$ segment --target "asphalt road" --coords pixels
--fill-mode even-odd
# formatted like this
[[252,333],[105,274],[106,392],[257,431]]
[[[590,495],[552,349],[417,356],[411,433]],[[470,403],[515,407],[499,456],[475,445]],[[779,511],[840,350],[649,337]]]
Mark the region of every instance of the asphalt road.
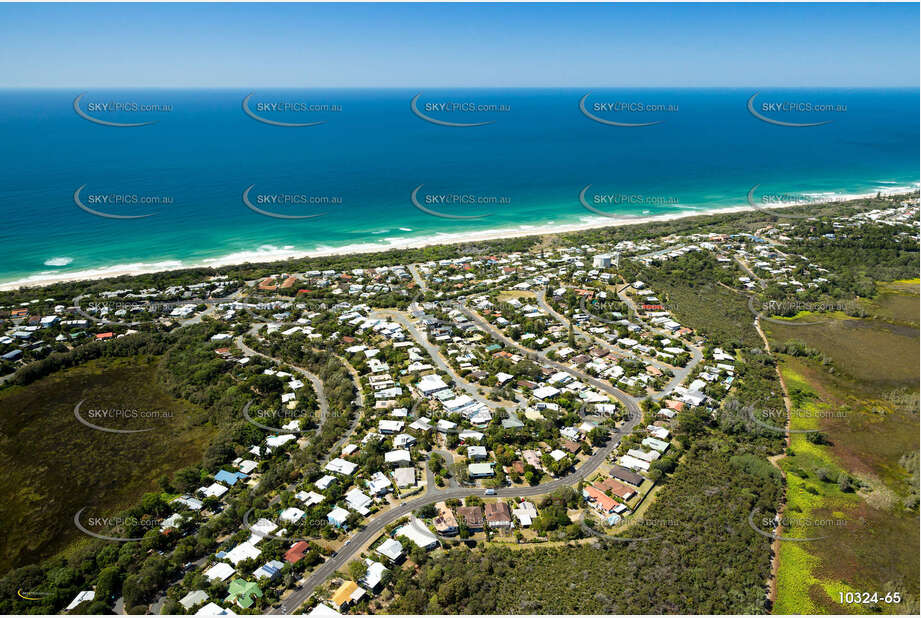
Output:
[[[319,424],[322,425],[325,421],[329,413],[329,405],[321,379],[317,376],[304,368],[298,367],[290,363],[284,363],[287,364],[310,381],[316,393],[320,414]],[[258,356],[269,360],[277,364],[285,362],[255,350],[246,345],[243,340],[243,336],[239,336],[234,339],[235,344],[246,354],[250,356]],[[250,333],[254,333],[259,325],[255,325],[250,329]]]
[[[651,398],[655,400],[660,400],[670,393],[677,386],[683,383],[685,380],[702,360],[703,356],[701,349],[693,345],[688,344],[691,354],[691,359],[685,367],[670,367],[673,374],[672,379],[667,383],[665,388],[661,391],[652,395]],[[643,323],[646,328],[655,333],[663,337],[675,339],[675,335],[667,330],[654,327],[643,320],[639,316],[636,304],[632,298],[621,289],[617,292],[619,299],[629,306],[632,311],[637,321]]]
[[[310,598],[314,590],[335,572],[346,565],[363,547],[383,531],[389,524],[421,507],[451,498],[463,498],[475,495],[483,495],[483,488],[450,488],[442,490],[430,489],[425,495],[400,505],[375,517],[350,538],[347,545],[343,546],[337,554],[318,567],[305,581],[304,585],[292,593],[283,603],[284,610],[295,610]],[[502,488],[497,490],[496,497],[509,498],[531,497],[545,494],[560,488],[572,485],[587,477],[597,469],[617,446],[621,437],[631,432],[642,419],[642,414],[636,399],[610,385],[569,367],[548,359],[538,353],[542,361],[598,388],[618,399],[629,413],[627,421],[616,430],[605,446],[600,448],[577,469],[565,476],[532,487]],[[475,323],[503,341],[529,355],[535,354],[523,348],[496,330],[478,315],[459,304],[460,309]],[[283,614],[282,608],[272,609],[271,614]]]
[[[482,496],[485,491],[481,488],[450,488],[443,490],[431,491],[420,497],[400,505],[375,517],[349,539],[349,543],[341,548],[337,554],[318,567],[305,582],[303,586],[292,593],[283,603],[286,610],[295,610],[310,598],[314,590],[322,584],[335,572],[348,564],[364,545],[376,538],[389,524],[424,506],[452,498],[461,499],[470,496]],[[545,494],[560,488],[572,485],[585,478],[595,471],[616,447],[621,437],[630,432],[641,419],[641,415],[637,413],[616,431],[606,446],[599,449],[576,470],[564,477],[531,487],[509,488],[497,489],[496,497],[508,498],[531,497]],[[286,613],[280,608],[274,608],[268,613],[276,615]]]
[[417,342],[423,346],[437,367],[449,375],[457,386],[461,388],[474,399],[492,409],[503,408],[510,410],[518,407],[518,403],[508,402],[497,402],[489,400],[480,393],[477,386],[458,375],[446,360],[442,357],[440,349],[429,341],[426,335],[419,330],[408,318],[405,314],[392,310],[379,310],[374,312],[374,316],[395,320],[409,332]]
[[562,363],[549,359],[544,352],[529,350],[508,337],[479,315],[466,307],[459,304],[459,309],[472,321],[485,331],[509,346],[514,348],[527,357],[538,357],[540,361],[559,370],[567,373],[577,379],[590,384],[616,398],[624,405],[625,409],[631,412],[631,416],[642,416],[637,399],[606,382],[593,377]]

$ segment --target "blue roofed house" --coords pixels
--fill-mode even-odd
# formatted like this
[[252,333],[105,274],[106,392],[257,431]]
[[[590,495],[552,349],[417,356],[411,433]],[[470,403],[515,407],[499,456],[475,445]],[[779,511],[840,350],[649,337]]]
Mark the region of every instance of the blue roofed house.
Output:
[[277,560],[272,560],[263,565],[254,572],[254,576],[257,580],[262,578],[273,579],[279,575],[283,567],[283,563]]
[[247,475],[239,472],[229,472],[221,469],[215,476],[215,480],[226,484],[232,486],[239,480],[247,478],[249,477]]

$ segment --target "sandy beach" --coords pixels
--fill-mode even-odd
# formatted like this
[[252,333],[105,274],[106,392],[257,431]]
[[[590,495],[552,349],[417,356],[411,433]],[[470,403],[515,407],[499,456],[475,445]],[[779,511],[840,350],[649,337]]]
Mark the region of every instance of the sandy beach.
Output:
[[[549,234],[558,234],[602,228],[636,225],[654,222],[663,222],[690,217],[725,214],[757,210],[748,204],[738,206],[693,210],[687,209],[680,212],[645,216],[593,217],[574,223],[529,225],[450,234],[446,233],[412,238],[385,238],[386,243],[374,242],[352,244],[340,247],[320,247],[308,250],[298,249],[290,246],[282,247],[265,246],[249,251],[234,252],[225,256],[187,263],[177,260],[117,265],[69,273],[44,273],[0,284],[0,291],[12,290],[24,287],[39,287],[62,282],[89,281],[121,276],[131,276],[183,269],[267,263],[289,259],[381,252],[397,249],[413,249],[436,245],[445,245]],[[823,204],[847,201],[876,196],[874,192],[863,194],[836,195],[832,198],[819,200]],[[879,192],[884,196],[907,195],[917,188],[900,187],[892,190]],[[804,205],[803,202],[770,204],[770,210]]]

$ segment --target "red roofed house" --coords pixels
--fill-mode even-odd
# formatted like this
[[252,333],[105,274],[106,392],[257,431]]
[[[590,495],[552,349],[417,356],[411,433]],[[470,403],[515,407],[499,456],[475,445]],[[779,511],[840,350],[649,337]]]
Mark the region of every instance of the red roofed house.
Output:
[[583,488],[583,496],[588,500],[593,502],[596,509],[602,512],[607,513],[612,512],[617,505],[617,503],[614,499],[607,496],[600,490],[593,486],[587,486]]
[[309,550],[309,544],[305,541],[298,541],[286,552],[284,557],[287,562],[294,564],[301,560]]
[[671,400],[665,400],[666,407],[675,411],[678,412],[682,411],[686,405],[682,402]]
[[593,485],[605,493],[610,492],[624,500],[628,500],[636,495],[636,491],[612,478],[608,478]]

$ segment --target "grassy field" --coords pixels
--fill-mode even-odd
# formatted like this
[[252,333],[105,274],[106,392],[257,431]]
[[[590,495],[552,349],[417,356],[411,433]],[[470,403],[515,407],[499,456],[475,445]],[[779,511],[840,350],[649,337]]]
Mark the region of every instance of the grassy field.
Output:
[[[904,456],[918,451],[918,329],[908,321],[918,317],[917,281],[910,287],[901,282],[883,287],[886,291],[872,303],[880,309],[868,320],[837,319],[815,326],[764,325],[773,344],[798,339],[833,361],[833,371],[813,359],[780,355],[782,372],[793,400],[792,430],[821,430],[831,444],[813,444],[802,432],[791,435],[792,455],[780,460],[788,482],[786,518],[791,519],[782,536],[803,538],[825,536],[814,542],[781,542],[776,613],[911,613],[918,608],[919,547],[917,481],[903,465]],[[840,604],[840,592],[901,593],[902,605]],[[856,491],[842,490],[837,481],[843,473],[859,482]],[[816,527],[818,521],[829,525]]]
[[701,286],[691,287],[667,281],[652,280],[654,289],[663,290],[669,306],[680,323],[691,326],[699,332],[722,341],[736,341],[748,347],[761,347],[760,339],[753,325],[754,316],[748,308],[748,298],[714,283],[707,283]]
[[919,326],[919,279],[914,279],[880,283],[878,296],[870,301],[864,301],[862,304],[874,318],[886,321]]
[[[200,410],[185,401],[176,400],[156,384],[156,358],[131,358],[90,362],[85,365],[51,375],[25,388],[14,388],[0,394],[0,468],[5,472],[0,479],[0,571],[39,561],[85,539],[73,525],[73,516],[83,506],[93,506],[92,515],[106,516],[134,503],[143,492],[157,489],[157,478],[200,460],[211,433]],[[91,418],[91,409],[113,409],[167,412],[168,418]],[[94,424],[117,429],[153,429],[144,433],[121,434],[98,431],[80,424],[74,414],[74,405],[84,399],[81,415]]]

